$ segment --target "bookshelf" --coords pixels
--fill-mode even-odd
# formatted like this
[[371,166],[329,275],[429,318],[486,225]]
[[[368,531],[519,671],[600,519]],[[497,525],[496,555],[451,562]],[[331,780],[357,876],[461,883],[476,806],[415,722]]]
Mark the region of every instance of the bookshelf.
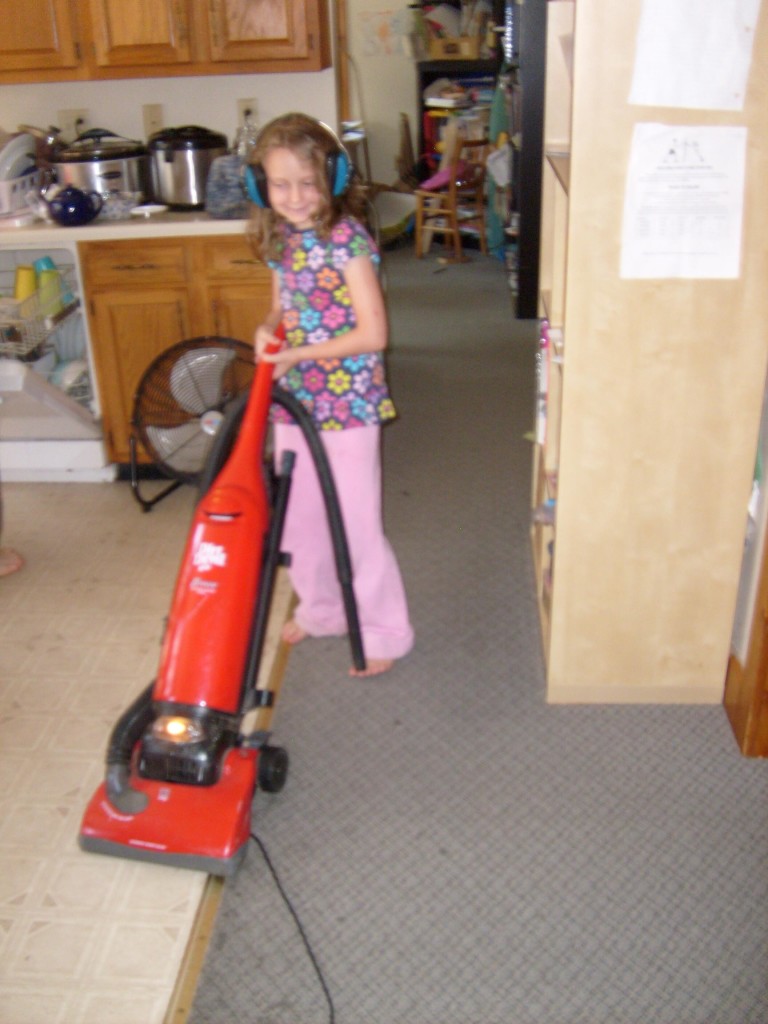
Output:
[[[768,121],[768,65],[757,57],[768,50],[768,11],[761,11],[744,105],[737,111],[643,106],[628,103],[642,0],[551,0],[547,5],[547,46],[538,317],[545,321],[546,392],[538,397],[533,464],[532,537],[547,679],[547,700],[553,703],[718,703],[722,702],[768,360],[768,296],[764,239],[768,236]],[[744,125],[748,132],[740,270],[737,279],[627,279],[620,277],[623,204],[634,124],[644,122],[684,126]]]

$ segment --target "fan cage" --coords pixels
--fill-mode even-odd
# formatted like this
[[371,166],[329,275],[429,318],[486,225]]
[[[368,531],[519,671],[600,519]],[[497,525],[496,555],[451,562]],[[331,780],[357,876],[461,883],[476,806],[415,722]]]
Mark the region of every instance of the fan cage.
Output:
[[234,339],[218,336],[201,336],[176,343],[157,356],[145,371],[135,392],[131,428],[152,462],[166,477],[188,483],[196,483],[204,467],[215,436],[217,423],[241,394],[250,388],[255,371],[253,346]]

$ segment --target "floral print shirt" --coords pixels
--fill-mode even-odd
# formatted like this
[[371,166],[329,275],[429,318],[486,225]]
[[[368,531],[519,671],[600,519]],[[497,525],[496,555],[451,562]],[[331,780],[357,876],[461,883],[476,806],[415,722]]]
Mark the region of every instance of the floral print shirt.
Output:
[[[285,248],[280,258],[268,265],[279,273],[280,296],[288,347],[316,344],[345,333],[357,325],[344,276],[344,269],[349,260],[357,256],[367,256],[378,264],[380,258],[373,240],[359,221],[346,217],[336,224],[327,240],[319,238],[314,229],[302,230],[286,227]],[[382,423],[395,417],[395,410],[388,391],[382,354],[375,352],[332,359],[302,360],[280,379],[279,383],[305,405],[319,430],[339,430]],[[280,407],[274,407],[272,415],[276,422],[292,422],[290,415]]]

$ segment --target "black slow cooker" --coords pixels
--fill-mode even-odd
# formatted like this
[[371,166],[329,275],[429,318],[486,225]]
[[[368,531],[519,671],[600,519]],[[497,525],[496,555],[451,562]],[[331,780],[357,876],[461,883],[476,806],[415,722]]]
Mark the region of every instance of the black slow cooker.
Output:
[[183,127],[164,129],[150,136],[148,143],[150,159],[153,199],[157,202],[178,209],[190,209],[201,208],[205,205],[206,183],[211,165],[216,158],[226,154],[228,145],[226,136],[199,126],[183,126]]

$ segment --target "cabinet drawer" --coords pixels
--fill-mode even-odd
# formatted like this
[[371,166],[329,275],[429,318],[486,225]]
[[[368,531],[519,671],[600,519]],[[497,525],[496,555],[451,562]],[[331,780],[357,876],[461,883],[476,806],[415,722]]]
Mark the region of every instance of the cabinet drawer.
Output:
[[200,241],[202,271],[207,279],[242,277],[262,277],[269,278],[270,274],[269,268],[255,255],[246,239],[242,237],[225,236],[219,237],[214,236]]
[[89,287],[107,285],[125,287],[185,283],[190,277],[185,243],[175,239],[150,239],[138,243],[133,241],[91,242],[82,245],[82,256],[85,275]]

